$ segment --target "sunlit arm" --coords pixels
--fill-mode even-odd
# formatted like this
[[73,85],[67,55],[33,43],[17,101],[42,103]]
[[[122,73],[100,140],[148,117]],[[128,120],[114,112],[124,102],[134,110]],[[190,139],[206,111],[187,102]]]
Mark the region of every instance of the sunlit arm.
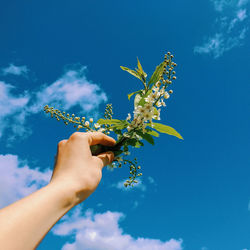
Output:
[[24,198],[0,210],[0,242],[1,248],[10,250],[35,249],[46,234],[57,221],[74,206],[74,202],[70,199],[68,194],[62,191],[63,189],[56,183],[52,183]]
[[8,250],[24,250],[35,249],[47,233],[58,220],[73,207],[84,200],[95,191],[102,177],[102,167],[112,162],[114,156],[112,152],[103,153],[97,156],[92,156],[90,149],[90,145],[103,144],[101,145],[112,146],[116,143],[112,138],[98,132],[88,133],[82,133],[78,132],[73,134],[69,139],[59,142],[56,162],[50,183],[46,186],[26,197],[0,210],[0,248]]

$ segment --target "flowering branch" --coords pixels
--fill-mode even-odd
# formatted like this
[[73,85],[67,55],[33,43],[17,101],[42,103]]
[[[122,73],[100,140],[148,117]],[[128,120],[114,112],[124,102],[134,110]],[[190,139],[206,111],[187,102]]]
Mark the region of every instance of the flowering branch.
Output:
[[164,133],[178,137],[179,139],[183,139],[181,135],[173,128],[160,123],[153,122],[153,120],[160,121],[160,116],[161,108],[166,106],[165,102],[173,92],[172,90],[167,90],[168,88],[176,78],[174,69],[178,65],[173,60],[173,56],[169,51],[165,56],[163,62],[157,66],[149,81],[147,81],[147,75],[144,71],[138,58],[137,59],[137,68],[134,70],[121,66],[122,70],[126,71],[142,81],[144,88],[128,94],[128,99],[135,95],[134,100],[134,104],[133,119],[129,112],[126,120],[113,119],[113,110],[111,104],[107,104],[105,111],[104,118],[99,119],[95,124],[92,117],[88,120],[84,117],[79,117],[53,108],[46,105],[44,108],[45,112],[50,114],[58,120],[63,120],[67,126],[70,122],[78,130],[85,129],[85,131],[98,131],[106,134],[115,133],[117,136],[117,142],[115,146],[111,147],[100,145],[91,146],[91,151],[93,155],[97,155],[100,153],[107,151],[113,151],[115,155],[115,161],[108,167],[113,168],[128,164],[130,169],[130,175],[128,180],[124,183],[125,187],[134,185],[138,181],[135,179],[142,175],[141,168],[137,163],[137,159],[131,160],[125,158],[130,154],[129,147],[133,147],[138,148],[144,145],[143,140],[145,140],[154,146],[154,141],[153,137],[159,137],[159,133]]

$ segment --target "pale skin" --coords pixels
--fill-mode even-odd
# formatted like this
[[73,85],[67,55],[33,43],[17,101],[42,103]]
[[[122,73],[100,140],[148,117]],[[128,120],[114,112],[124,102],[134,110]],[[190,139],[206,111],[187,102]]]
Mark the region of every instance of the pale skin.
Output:
[[101,145],[111,146],[115,145],[115,140],[112,138],[99,132],[87,133],[76,132],[70,136],[69,140],[63,140],[58,143],[57,155],[52,177],[50,183],[46,186],[26,197],[0,210],[0,243],[1,249],[16,250],[27,250],[36,248],[47,233],[60,218],[72,208],[83,201],[94,192],[102,178],[102,168],[106,165],[110,164],[113,160],[114,156],[112,152],[106,152],[93,157],[90,150],[90,145],[103,144]]

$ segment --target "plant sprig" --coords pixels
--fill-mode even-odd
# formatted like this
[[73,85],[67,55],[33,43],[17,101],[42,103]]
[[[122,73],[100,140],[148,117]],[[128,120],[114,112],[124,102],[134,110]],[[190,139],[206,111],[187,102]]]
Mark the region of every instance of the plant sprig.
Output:
[[149,80],[147,82],[147,75],[144,71],[138,57],[137,60],[137,68],[134,70],[121,66],[121,69],[129,73],[140,80],[143,84],[143,88],[127,95],[129,100],[134,96],[134,105],[133,118],[130,112],[125,120],[113,119],[113,111],[112,104],[107,104],[105,109],[104,118],[99,119],[95,124],[92,117],[88,120],[84,117],[76,116],[73,114],[66,113],[47,105],[44,108],[45,112],[50,114],[58,120],[63,120],[67,126],[70,122],[78,131],[82,129],[86,131],[99,131],[106,134],[115,133],[117,136],[117,142],[115,146],[111,147],[100,145],[91,146],[92,155],[97,155],[102,152],[109,151],[113,151],[115,155],[115,161],[108,167],[112,168],[119,167],[123,165],[129,165],[130,175],[128,179],[124,184],[125,187],[138,183],[137,178],[142,175],[140,166],[138,166],[137,159],[131,160],[126,158],[130,153],[130,148],[139,148],[144,145],[143,141],[147,141],[154,146],[154,137],[159,137],[159,132],[175,136],[182,140],[184,138],[172,127],[159,123],[153,122],[153,120],[160,120],[160,116],[161,108],[166,106],[165,102],[173,92],[172,90],[168,90],[169,87],[176,78],[176,73],[174,69],[178,65],[173,60],[173,56],[169,51],[164,57],[164,61],[159,65],[156,68]]

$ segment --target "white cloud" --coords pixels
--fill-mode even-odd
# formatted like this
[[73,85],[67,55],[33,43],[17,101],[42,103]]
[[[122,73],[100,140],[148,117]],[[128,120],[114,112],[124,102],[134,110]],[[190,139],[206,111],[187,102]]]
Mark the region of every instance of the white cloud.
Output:
[[129,191],[133,190],[138,189],[142,191],[146,191],[146,186],[143,184],[141,179],[137,181],[139,182],[137,184],[136,182],[132,188],[132,186],[128,186],[126,187],[125,188],[124,183],[126,180],[119,181],[118,183],[114,184],[112,184],[112,187],[114,187],[118,189],[120,189],[124,191]]
[[237,12],[237,16],[240,21],[243,21],[246,17],[247,19],[246,9],[241,9]]
[[10,74],[19,76],[22,75],[26,75],[28,73],[28,69],[27,66],[16,66],[13,64],[11,64],[7,67],[2,69],[2,71],[3,75],[7,75]]
[[119,221],[125,217],[125,215],[119,212],[113,212],[109,211],[102,213],[93,214],[93,212],[89,211],[83,216],[80,215],[80,211],[78,208],[74,214],[55,226],[55,228],[51,230],[55,235],[64,236],[69,236],[73,237],[74,242],[65,244],[61,250],[80,250],[84,249],[89,250],[155,250],[182,250],[182,240],[171,239],[167,241],[163,241],[156,239],[145,238],[141,237],[137,238],[123,232],[123,229],[119,225]]
[[214,5],[215,10],[220,12],[224,10],[226,6],[230,5],[231,1],[229,0],[211,0]]
[[202,247],[201,250],[208,250],[208,248],[206,247]]
[[88,80],[85,75],[86,67],[82,67],[77,70],[68,70],[65,74],[52,84],[47,86],[43,86],[41,90],[36,93],[36,103],[30,108],[34,112],[39,112],[43,106],[47,104],[53,106],[59,107],[66,110],[71,108],[75,106],[80,106],[83,111],[86,112],[92,111],[97,108],[103,102],[107,102],[107,97],[105,93],[101,89],[98,85],[93,83]]
[[245,7],[249,0],[210,0],[213,2],[215,9],[219,14],[219,16],[215,22],[217,30],[214,35],[207,36],[204,40],[203,44],[199,46],[194,46],[194,53],[201,54],[209,54],[216,58],[222,56],[225,52],[237,47],[242,46],[248,29],[247,18],[248,20],[247,10],[249,10]]
[[239,6],[237,7],[241,7],[249,3],[250,1],[248,0],[239,0],[237,5]]
[[156,184],[154,178],[150,176],[148,176],[148,180],[150,184]]
[[14,86],[13,86],[2,81],[0,81],[0,138],[2,135],[4,130],[8,127],[11,131],[11,135],[19,135],[19,136],[23,135],[25,131],[27,131],[28,130],[24,127],[25,117],[25,113],[27,106],[28,103],[30,99],[30,95],[26,92],[22,94],[13,94],[11,91],[15,89]]
[[48,169],[41,171],[38,169],[32,169],[26,164],[22,161],[19,160],[17,155],[8,154],[6,155],[0,155],[0,208],[8,205],[26,196],[40,188],[48,183],[51,177],[52,171]]
[[215,34],[215,36],[214,37],[210,37],[206,43],[205,44],[201,46],[197,46],[194,48],[194,52],[201,54],[206,53],[204,54],[211,53],[213,54],[216,59],[224,53],[224,49],[223,45],[224,39],[222,34]]
[[234,8],[238,8],[242,7],[246,5],[250,2],[250,0],[210,0],[213,4],[216,11],[221,12],[225,10],[226,9]]
[[25,90],[22,94],[14,94],[13,91],[15,87],[0,80],[0,137],[2,136],[5,129],[10,129],[11,133],[8,133],[8,142],[13,141],[18,136],[23,138],[32,132],[26,124],[27,117],[33,114],[39,113],[43,110],[43,106],[47,104],[66,111],[73,107],[78,106],[80,109],[80,113],[89,114],[87,113],[95,114],[100,104],[107,101],[107,97],[106,95],[97,84],[93,83],[87,79],[85,75],[86,71],[86,67],[82,67],[79,69],[69,70],[63,74],[63,76],[51,84],[42,86],[40,90],[32,93]]
[[132,208],[135,209],[138,207],[139,203],[138,201],[134,201],[133,206]]
[[247,29],[245,28],[238,33],[238,36],[225,38],[225,36],[221,33],[216,33],[214,37],[210,37],[206,43],[204,45],[195,47],[194,50],[195,53],[204,54],[212,54],[215,59],[223,55],[224,53],[225,52],[230,50],[235,47],[242,45],[242,40],[244,40]]

